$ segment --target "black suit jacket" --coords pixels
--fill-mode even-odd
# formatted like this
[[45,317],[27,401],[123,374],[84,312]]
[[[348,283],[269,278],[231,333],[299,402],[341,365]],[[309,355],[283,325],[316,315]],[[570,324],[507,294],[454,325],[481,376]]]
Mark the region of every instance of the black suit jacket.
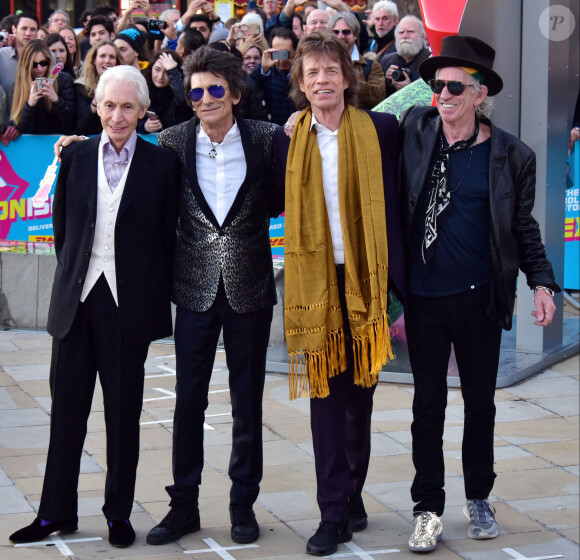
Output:
[[[120,204],[115,227],[115,260],[117,288],[121,327],[125,340],[141,345],[172,334],[170,300],[174,245],[178,207],[179,165],[175,154],[138,138]],[[88,268],[94,239],[97,213],[98,149],[100,140],[99,136],[86,141],[76,143],[64,149],[53,202],[53,222],[57,263],[49,311],[47,330],[57,340],[67,336],[76,314]]]

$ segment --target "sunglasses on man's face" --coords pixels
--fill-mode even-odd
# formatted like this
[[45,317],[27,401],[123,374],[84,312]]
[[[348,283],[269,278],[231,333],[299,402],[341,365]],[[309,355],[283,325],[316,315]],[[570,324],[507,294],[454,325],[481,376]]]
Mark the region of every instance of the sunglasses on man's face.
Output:
[[49,63],[49,61],[47,60],[42,60],[44,61],[37,62],[33,62],[32,67],[33,65],[33,68],[41,67],[45,68],[48,67]]
[[342,35],[341,34],[346,37],[350,36],[352,34],[352,30],[348,29],[340,29],[342,30],[337,29],[332,31],[334,32],[333,33],[338,36],[338,35]]
[[[222,85],[210,85],[207,90],[211,96],[217,99],[220,99],[224,97],[226,90]],[[199,102],[203,97],[206,88],[194,88],[189,91],[188,96],[192,102]]]
[[444,88],[447,87],[448,90],[452,95],[457,96],[461,95],[464,91],[466,87],[475,87],[471,84],[465,84],[461,82],[457,81],[451,81],[437,80],[433,79],[428,82],[431,89],[435,94],[441,94]]

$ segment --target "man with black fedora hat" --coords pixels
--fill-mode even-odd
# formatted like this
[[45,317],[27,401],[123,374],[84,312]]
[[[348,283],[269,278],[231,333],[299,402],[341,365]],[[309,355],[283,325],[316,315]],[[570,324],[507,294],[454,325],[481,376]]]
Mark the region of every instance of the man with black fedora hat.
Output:
[[441,518],[445,505],[443,435],[447,394],[446,380],[452,344],[455,352],[464,403],[464,426],[462,456],[466,503],[464,512],[469,521],[468,535],[475,539],[495,538],[499,528],[488,500],[496,476],[493,469],[494,398],[502,329],[511,329],[518,268],[522,270],[533,293],[535,325],[548,326],[556,309],[551,296],[559,289],[543,246],[538,224],[531,215],[535,193],[535,153],[518,139],[497,127],[489,120],[494,96],[502,90],[502,79],[493,69],[495,50],[476,37],[452,36],[443,39],[441,55],[425,60],[418,69],[435,94],[436,107],[412,107],[401,118],[400,188],[406,237],[409,248],[409,294],[404,317],[415,387],[412,424],[413,460],[416,472],[411,491],[414,503],[415,527],[408,544],[412,551],[423,552],[434,550],[443,533]]

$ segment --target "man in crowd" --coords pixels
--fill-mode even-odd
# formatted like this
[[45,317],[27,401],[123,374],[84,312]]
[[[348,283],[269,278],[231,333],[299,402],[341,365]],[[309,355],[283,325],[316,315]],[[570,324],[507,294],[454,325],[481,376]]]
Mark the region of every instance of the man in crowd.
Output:
[[[498,536],[498,525],[488,499],[495,478],[493,453],[495,408],[494,401],[502,328],[511,329],[518,268],[523,271],[534,298],[536,325],[549,326],[554,313],[553,293],[559,290],[541,240],[540,228],[532,216],[535,191],[535,153],[518,139],[495,126],[489,119],[493,96],[500,92],[504,83],[492,67],[496,52],[480,39],[464,36],[444,37],[440,56],[423,61],[419,72],[435,93],[436,107],[413,107],[401,119],[401,162],[400,189],[409,253],[410,271],[409,294],[405,312],[406,333],[414,383],[412,438],[413,460],[416,472],[411,491],[416,525],[408,544],[412,551],[422,552],[434,550],[442,535],[441,517],[445,506],[443,439],[449,357],[453,346],[458,367],[465,410],[462,455],[466,503],[464,513],[469,520],[468,537],[487,540]],[[519,285],[518,297],[528,297],[523,283]]]
[[14,17],[14,23],[12,27],[12,32],[15,38],[15,42],[13,47],[2,47],[0,50],[0,85],[5,91],[7,98],[6,110],[9,116],[12,107],[13,89],[19,59],[24,49],[31,40],[36,38],[39,25],[37,17],[31,13],[24,12]]
[[304,33],[305,35],[319,29],[326,29],[331,16],[329,14],[326,10],[319,9],[315,9],[310,12],[307,18],[305,27],[304,28]]
[[47,329],[53,338],[50,379],[52,401],[50,439],[43,489],[37,517],[32,524],[12,534],[9,539],[17,543],[36,542],[55,532],[72,533],[78,528],[78,483],[81,459],[97,374],[102,385],[107,439],[107,471],[103,512],[107,520],[110,545],[125,548],[135,541],[135,533],[129,520],[133,504],[139,451],[139,422],[142,406],[145,361],[151,341],[172,335],[170,298],[179,185],[179,166],[175,155],[137,137],[136,128],[139,119],[144,117],[149,104],[148,84],[138,70],[125,65],[108,69],[100,79],[95,96],[103,128],[102,135],[64,148],[52,208],[57,263],[49,312]]
[[320,556],[333,555],[338,544],[350,540],[353,532],[367,528],[367,516],[361,495],[368,468],[370,453],[370,427],[373,394],[382,365],[392,356],[387,321],[387,291],[389,285],[404,301],[405,279],[401,224],[396,193],[397,141],[397,121],[392,115],[366,112],[355,108],[358,75],[343,43],[330,31],[320,30],[303,37],[299,44],[292,75],[292,95],[298,108],[305,109],[298,118],[290,143],[280,128],[275,135],[274,183],[285,183],[286,196],[285,299],[285,330],[293,371],[290,376],[291,399],[309,392],[318,504],[321,512],[321,524],[307,544],[307,553]]
[[[98,6],[93,10],[90,18],[85,27],[84,32],[86,36],[85,40],[81,41],[80,45],[81,51],[81,56],[83,60],[87,53],[93,45],[102,40],[108,39],[112,40],[114,37],[118,21],[117,11],[111,6]],[[92,29],[91,22],[94,18],[98,18],[99,29],[93,32],[95,38],[91,38]]]
[[425,47],[426,39],[423,22],[411,14],[402,18],[395,29],[396,47],[396,52],[384,55],[380,63],[385,74],[385,81],[387,85],[387,96],[392,94],[420,78],[419,65],[430,56],[430,51]]
[[196,30],[202,34],[207,45],[213,29],[213,23],[207,15],[203,14],[196,14],[190,18],[188,23],[185,28],[193,29]]
[[363,58],[357,47],[357,42],[359,37],[360,27],[358,18],[350,12],[336,12],[329,21],[328,28],[344,43],[348,50],[352,61],[359,75],[359,82],[358,97],[359,107],[366,109],[371,109],[385,98],[385,81],[383,72],[381,66],[374,60]]
[[372,10],[373,24],[370,30],[369,49],[376,53],[376,59],[379,63],[384,55],[395,51],[395,42],[394,29],[398,21],[398,9],[396,3],[389,0],[381,0],[374,5]]
[[57,33],[64,27],[68,25],[70,21],[68,13],[62,10],[56,10],[48,17],[48,24],[49,32],[53,33]]
[[117,34],[114,41],[115,44],[123,56],[124,62],[127,65],[132,66],[139,70],[141,70],[147,67],[148,63],[147,61],[140,61],[140,57],[143,53],[143,47],[145,43],[145,33],[142,34],[137,28],[126,28]]
[[111,40],[115,37],[114,22],[105,16],[93,16],[86,25],[86,33],[89,39],[90,47],[91,47],[104,40]]
[[[289,97],[290,87],[290,70],[298,42],[297,38],[291,30],[284,28],[274,28],[271,37],[272,48],[264,51],[261,64],[252,72],[251,77],[262,91],[266,102],[266,106],[271,122],[282,125],[286,122],[288,118],[296,109],[294,103]],[[284,54],[285,58],[273,60],[272,53]]]

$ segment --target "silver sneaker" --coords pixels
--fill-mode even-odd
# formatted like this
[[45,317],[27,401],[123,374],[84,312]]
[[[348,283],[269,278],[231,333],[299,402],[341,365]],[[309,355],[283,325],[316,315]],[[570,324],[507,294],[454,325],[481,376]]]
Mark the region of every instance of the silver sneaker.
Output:
[[463,510],[464,515],[470,520],[469,527],[467,533],[470,538],[475,539],[491,539],[497,537],[499,528],[494,516],[496,510],[491,507],[487,499],[476,499],[474,500],[467,500],[466,505]]
[[414,552],[430,552],[436,548],[437,542],[441,540],[443,528],[441,518],[432,512],[423,512],[415,518],[415,528],[409,540],[409,549]]

